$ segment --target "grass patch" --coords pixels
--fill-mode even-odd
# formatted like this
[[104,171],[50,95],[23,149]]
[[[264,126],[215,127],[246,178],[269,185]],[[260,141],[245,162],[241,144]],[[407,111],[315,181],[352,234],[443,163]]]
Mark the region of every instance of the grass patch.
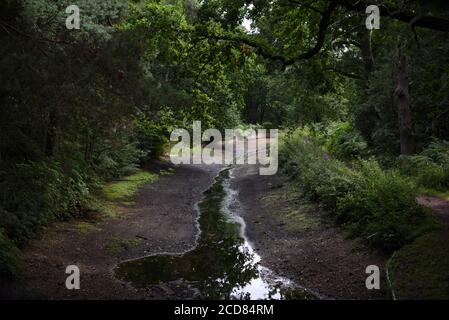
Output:
[[159,174],[162,176],[167,175],[173,175],[175,173],[175,169],[171,168],[169,168],[165,170],[163,169],[164,170],[160,170]]
[[106,185],[103,189],[103,193],[106,199],[110,201],[120,201],[125,202],[128,204],[133,204],[129,199],[137,192],[139,188],[148,183],[154,182],[157,178],[157,175],[149,172],[143,171],[139,171],[118,181],[113,182]]
[[268,195],[262,198],[265,207],[276,207],[278,203],[283,203],[283,207],[276,216],[276,218],[280,223],[285,224],[288,230],[294,232],[302,232],[316,229],[321,226],[322,220],[318,215],[320,210],[318,205],[304,201],[298,201],[298,189],[292,184],[286,184],[282,188],[272,192]]
[[421,193],[437,197],[441,198],[447,201],[449,201],[449,190],[443,191],[439,191],[432,189],[426,188],[422,188],[420,189]]
[[80,233],[82,234],[86,234],[90,233],[94,231],[98,231],[101,229],[97,227],[94,224],[82,221],[74,224],[75,229]]
[[117,237],[112,237],[110,241],[111,241],[106,247],[107,252],[114,255],[118,254],[124,251],[137,246],[142,242],[142,239],[135,238],[131,239],[125,239]]
[[121,212],[117,206],[115,204],[104,199],[100,199],[99,197],[93,197],[93,198],[90,202],[89,206],[89,210],[93,211],[93,212],[97,213],[100,218],[110,218],[115,219],[120,217],[121,216]]
[[392,286],[398,299],[449,299],[449,230],[445,229],[426,234],[415,241],[399,250],[392,256],[390,263],[390,270]]
[[122,212],[117,206],[117,202],[126,205],[133,205],[132,197],[140,188],[146,184],[156,181],[158,177],[157,175],[146,171],[139,170],[133,174],[125,177],[123,179],[109,183],[103,187],[103,188],[98,195],[90,198],[89,205],[89,210],[98,213],[99,217],[116,219],[121,217]]
[[308,211],[312,205],[308,205],[304,204],[305,205],[300,205],[298,209],[288,208],[280,213],[279,217],[281,221],[285,222],[288,230],[295,232],[307,231],[316,229],[320,227],[321,223],[320,219],[312,216]]

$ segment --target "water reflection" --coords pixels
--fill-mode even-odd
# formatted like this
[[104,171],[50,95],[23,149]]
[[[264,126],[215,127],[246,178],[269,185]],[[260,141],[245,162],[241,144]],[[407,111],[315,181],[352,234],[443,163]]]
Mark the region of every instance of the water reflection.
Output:
[[268,269],[259,264],[260,258],[245,239],[242,232],[243,220],[227,212],[232,207],[235,200],[225,183],[229,177],[229,172],[225,169],[217,178],[215,183],[205,194],[204,198],[199,205],[201,214],[198,221],[201,231],[196,248],[181,255],[174,255],[166,254],[146,257],[141,259],[121,263],[116,270],[116,276],[121,279],[132,282],[136,287],[145,287],[171,281],[180,280],[196,288],[201,299],[278,299],[296,297],[308,298],[310,295],[301,290],[292,290],[290,282],[286,279],[277,277]]

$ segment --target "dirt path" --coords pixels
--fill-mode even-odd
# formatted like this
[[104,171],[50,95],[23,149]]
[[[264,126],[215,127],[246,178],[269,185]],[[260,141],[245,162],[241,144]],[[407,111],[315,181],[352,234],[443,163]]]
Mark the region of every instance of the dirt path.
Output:
[[[256,250],[262,257],[263,264],[278,273],[285,276],[325,297],[340,299],[383,299],[387,298],[385,278],[385,266],[387,257],[379,253],[372,252],[359,241],[347,239],[342,230],[335,227],[329,219],[325,218],[317,205],[301,203],[296,193],[277,176],[259,176],[256,167],[245,166],[235,170],[236,177],[234,184],[239,191],[239,198],[243,205],[247,236],[253,243]],[[368,265],[378,265],[381,271],[381,290],[367,290],[365,286],[366,275],[365,270]]]
[[[219,168],[208,166],[178,166],[172,175],[161,175],[157,181],[142,188],[135,197],[135,205],[120,208],[124,213],[120,219],[110,219],[106,221],[83,221],[91,227],[81,229],[77,227],[79,220],[54,224],[47,229],[41,239],[33,241],[23,254],[23,275],[18,282],[4,283],[0,287],[0,298],[65,299],[116,299],[167,298],[182,297],[184,292],[177,292],[165,285],[158,286],[150,290],[138,290],[115,279],[112,270],[122,260],[163,252],[182,252],[194,247],[198,231],[196,224],[197,212],[194,206],[201,198],[203,191],[209,188]],[[65,268],[69,265],[77,265],[81,272],[81,290],[66,290],[65,285]],[[166,162],[153,169],[154,172],[170,167]]]
[[446,200],[438,197],[427,195],[420,195],[417,199],[418,203],[424,206],[431,208],[434,214],[445,223],[449,224],[449,201]]
[[[48,228],[41,239],[33,241],[23,254],[23,276],[17,281],[0,285],[0,298],[65,299],[168,299],[191,298],[191,291],[185,291],[175,284],[163,284],[143,289],[137,289],[116,279],[112,271],[121,261],[164,252],[180,253],[193,248],[198,234],[196,205],[210,187],[221,166],[176,166],[172,174],[161,174],[157,181],[142,188],[135,197],[133,205],[120,208],[123,214],[119,219],[75,221],[54,224]],[[384,269],[387,257],[369,251],[360,241],[350,240],[323,215],[318,206],[299,202],[295,190],[286,184],[279,175],[271,176],[261,176],[257,167],[245,165],[233,170],[232,187],[237,190],[242,204],[247,236],[262,259],[263,265],[303,286],[329,298],[356,299],[387,298]],[[365,268],[369,265],[378,265],[381,271],[381,290],[367,290],[365,286]],[[65,286],[65,268],[69,265],[77,265],[81,272],[81,290],[67,290]],[[158,173],[173,167],[164,161],[150,170]]]

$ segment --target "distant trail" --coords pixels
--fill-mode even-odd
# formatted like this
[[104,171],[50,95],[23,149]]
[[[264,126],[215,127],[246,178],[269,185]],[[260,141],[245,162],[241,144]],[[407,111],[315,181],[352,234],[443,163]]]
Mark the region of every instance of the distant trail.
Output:
[[424,206],[431,208],[434,214],[440,219],[447,224],[449,224],[449,201],[446,200],[438,197],[427,195],[421,195],[417,197],[417,199],[418,203]]

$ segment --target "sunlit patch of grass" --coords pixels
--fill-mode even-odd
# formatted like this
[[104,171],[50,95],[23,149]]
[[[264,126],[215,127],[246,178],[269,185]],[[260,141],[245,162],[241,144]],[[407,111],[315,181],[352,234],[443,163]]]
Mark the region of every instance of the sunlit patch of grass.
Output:
[[422,188],[421,191],[421,193],[437,197],[444,199],[448,201],[449,201],[449,190],[443,191],[439,191],[432,189],[426,188]]
[[115,204],[104,199],[100,199],[99,197],[93,197],[90,201],[89,206],[89,210],[96,213],[96,215],[97,213],[99,218],[114,218],[112,219],[118,218],[122,215],[119,209]]
[[[285,225],[288,230],[295,232],[299,232],[313,230],[319,228],[322,224],[322,220],[319,214],[320,210],[318,205],[303,201],[298,198],[299,191],[296,187],[290,184],[286,184],[281,188],[271,192],[262,199],[263,206],[270,208],[273,207],[279,212],[276,216],[278,221]],[[281,208],[278,207],[279,202],[283,204]]]
[[153,182],[157,179],[157,175],[149,172],[143,171],[139,171],[118,181],[110,183],[103,188],[103,193],[106,199],[110,201],[121,201],[127,204],[132,204],[130,198],[137,192],[139,188],[146,184]]
[[320,219],[306,212],[311,208],[307,205],[301,205],[296,209],[292,209],[290,208],[280,213],[279,217],[282,221],[286,223],[287,228],[292,231],[304,231],[313,230],[320,227],[321,223]]
[[125,177],[120,180],[112,182],[102,188],[97,196],[92,197],[89,203],[89,211],[97,213],[99,218],[111,218],[115,219],[122,217],[122,211],[117,205],[133,205],[134,203],[132,199],[133,195],[143,186],[149,183],[156,181],[158,177],[158,175],[145,171],[139,170],[133,174]]
[[166,169],[168,170],[160,170],[159,174],[162,175],[173,175],[175,171],[175,169],[171,168]]
[[94,224],[82,221],[81,222],[77,222],[74,226],[77,230],[79,232],[82,234],[87,234],[91,232],[100,230],[100,228],[96,227]]
[[390,278],[393,289],[398,299],[449,299],[449,230],[446,228],[439,231],[435,231],[422,236],[410,244],[405,246],[394,254],[390,262]]
[[114,255],[118,254],[124,251],[137,246],[142,242],[142,239],[137,238],[129,239],[125,239],[118,237],[111,237],[110,242],[106,247],[107,252]]

